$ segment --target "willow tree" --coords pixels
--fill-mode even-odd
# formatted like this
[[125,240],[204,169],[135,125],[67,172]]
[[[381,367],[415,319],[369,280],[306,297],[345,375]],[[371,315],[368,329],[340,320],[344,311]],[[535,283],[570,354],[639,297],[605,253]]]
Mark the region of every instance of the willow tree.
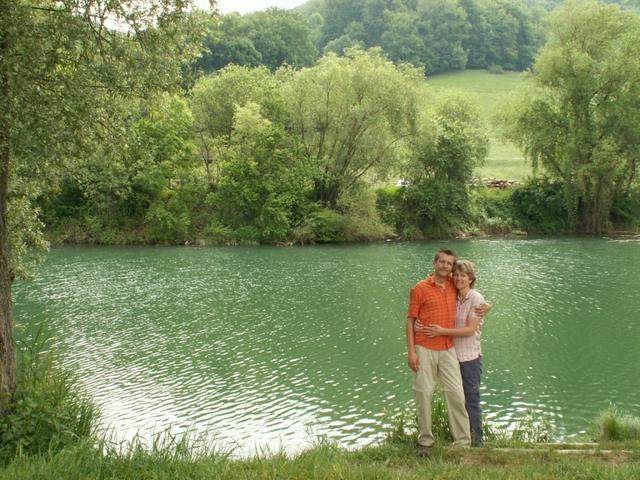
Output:
[[[17,216],[34,217],[30,202],[44,183],[54,181],[59,171],[70,166],[99,142],[118,142],[125,127],[111,115],[111,107],[118,96],[148,95],[155,89],[168,88],[180,80],[183,63],[193,52],[188,36],[199,31],[186,23],[199,17],[185,14],[190,7],[190,0],[147,0],[143,2],[92,0],[0,0],[0,166],[0,413],[4,412],[15,388],[15,360],[11,298],[11,284],[20,261],[17,248],[27,240],[24,229],[14,223]],[[30,231],[31,239],[38,238],[38,232]]]
[[340,196],[355,186],[370,173],[382,175],[396,167],[405,142],[415,133],[415,121],[417,114],[417,84],[423,76],[418,69],[406,66],[397,67],[383,57],[379,50],[363,51],[356,48],[340,58],[332,54],[322,58],[316,66],[293,72],[282,88],[289,113],[288,128],[301,139],[307,166],[313,177],[315,199],[330,207],[335,207]]
[[541,51],[534,66],[534,88],[524,94],[503,118],[508,136],[522,147],[535,166],[542,165],[548,174],[564,182],[571,223],[575,229],[594,234],[607,230],[614,194],[629,190],[636,178],[640,148],[640,58],[637,54],[637,47],[640,43],[640,17],[634,12],[622,10],[616,6],[597,3],[569,3],[554,11],[549,18],[548,41]]

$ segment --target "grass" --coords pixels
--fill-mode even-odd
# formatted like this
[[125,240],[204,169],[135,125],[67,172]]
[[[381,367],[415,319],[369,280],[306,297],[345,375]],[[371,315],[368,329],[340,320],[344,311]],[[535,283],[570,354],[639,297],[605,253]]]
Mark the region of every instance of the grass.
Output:
[[384,444],[366,447],[352,451],[339,448],[329,443],[321,443],[295,456],[288,456],[282,453],[259,455],[246,459],[233,459],[228,456],[204,455],[196,458],[168,452],[140,452],[122,455],[106,453],[89,444],[76,445],[69,449],[52,455],[18,458],[0,473],[0,479],[117,479],[126,480],[157,479],[221,479],[413,479],[432,478],[479,479],[541,479],[570,478],[621,479],[640,478],[640,459],[637,452],[630,451],[562,454],[561,450],[533,448],[506,451],[489,447],[481,449],[456,449],[435,447],[429,459],[417,459],[413,446],[406,443]]
[[501,139],[499,134],[491,124],[491,117],[503,104],[508,95],[529,80],[519,72],[505,72],[501,74],[492,74],[485,70],[466,70],[440,74],[428,77],[427,84],[436,90],[455,89],[463,91],[470,95],[476,101],[482,120],[486,126],[489,133],[489,154],[484,166],[480,167],[475,174],[479,177],[492,177],[522,181],[531,175],[531,166],[525,160],[522,154],[516,146]]
[[611,406],[606,411],[602,412],[599,420],[600,430],[600,436],[602,440],[620,441],[631,440],[640,440],[640,418],[629,415],[619,411],[615,406]]
[[17,342],[17,387],[12,404],[5,415],[0,417],[0,465],[17,456],[56,452],[92,435],[98,418],[98,412],[91,400],[80,392],[72,375],[67,372],[54,368],[54,355],[49,348],[49,339],[40,328],[29,342]]

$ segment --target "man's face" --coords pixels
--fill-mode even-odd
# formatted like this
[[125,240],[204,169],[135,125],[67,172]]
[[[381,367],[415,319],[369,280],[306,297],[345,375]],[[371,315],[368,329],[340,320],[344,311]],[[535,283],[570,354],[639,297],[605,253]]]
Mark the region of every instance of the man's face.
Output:
[[433,263],[433,267],[435,272],[438,277],[442,278],[446,278],[450,276],[454,264],[456,259],[454,256],[448,255],[444,253],[440,253],[437,258]]

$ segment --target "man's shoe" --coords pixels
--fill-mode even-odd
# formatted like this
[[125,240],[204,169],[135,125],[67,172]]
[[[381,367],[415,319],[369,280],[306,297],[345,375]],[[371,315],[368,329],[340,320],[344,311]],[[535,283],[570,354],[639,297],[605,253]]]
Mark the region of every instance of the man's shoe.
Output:
[[418,445],[417,454],[420,458],[425,458],[429,457],[430,453],[430,447],[428,446],[422,445]]

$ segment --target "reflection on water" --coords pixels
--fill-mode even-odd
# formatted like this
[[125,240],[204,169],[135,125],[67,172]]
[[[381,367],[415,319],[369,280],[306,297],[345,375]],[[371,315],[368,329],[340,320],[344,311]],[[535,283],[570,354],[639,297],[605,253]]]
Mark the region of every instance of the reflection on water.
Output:
[[[294,451],[324,435],[351,447],[380,437],[384,411],[395,412],[412,405],[410,374],[405,357],[404,322],[409,287],[428,272],[432,256],[440,242],[385,245],[288,248],[55,248],[33,281],[15,284],[15,319],[29,330],[43,320],[54,333],[63,364],[74,371],[102,409],[104,421],[121,440],[164,430],[210,432],[220,444],[234,446],[240,455],[264,447]],[[587,431],[598,413],[611,403],[638,415],[640,396],[635,384],[640,365],[639,325],[636,319],[640,304],[636,275],[640,270],[640,244],[584,239],[557,240],[482,240],[449,242],[463,257],[475,260],[479,271],[478,287],[494,307],[486,321],[483,336],[486,372],[483,377],[483,406],[487,419],[498,425],[510,425],[529,411],[548,419],[561,436]]]

